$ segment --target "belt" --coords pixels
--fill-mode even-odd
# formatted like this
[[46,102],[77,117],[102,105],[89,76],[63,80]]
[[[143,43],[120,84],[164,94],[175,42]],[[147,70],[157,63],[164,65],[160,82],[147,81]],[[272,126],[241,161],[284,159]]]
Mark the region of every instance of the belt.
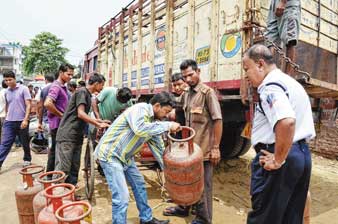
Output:
[[[259,151],[263,149],[266,150],[274,146],[275,144],[276,143],[269,144],[261,143],[257,143],[254,147],[254,148],[256,152],[256,153],[261,152]],[[294,144],[302,144],[306,143],[306,140],[304,139],[302,139],[298,141],[293,143]]]

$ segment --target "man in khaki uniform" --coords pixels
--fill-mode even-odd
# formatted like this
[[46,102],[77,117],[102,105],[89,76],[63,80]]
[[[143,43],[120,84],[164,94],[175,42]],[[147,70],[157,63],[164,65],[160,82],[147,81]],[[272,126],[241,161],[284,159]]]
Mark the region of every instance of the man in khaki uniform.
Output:
[[213,166],[218,164],[220,160],[220,153],[219,146],[222,134],[222,116],[220,106],[215,92],[213,89],[202,83],[200,76],[200,70],[197,65],[196,61],[188,59],[182,62],[180,66],[181,71],[186,83],[188,84],[190,88],[184,95],[184,102],[183,107],[185,114],[186,124],[191,127],[196,131],[196,135],[193,141],[200,146],[204,154],[204,191],[201,199],[196,206],[196,218],[191,222],[194,224],[206,223],[207,224],[212,223],[212,184]]

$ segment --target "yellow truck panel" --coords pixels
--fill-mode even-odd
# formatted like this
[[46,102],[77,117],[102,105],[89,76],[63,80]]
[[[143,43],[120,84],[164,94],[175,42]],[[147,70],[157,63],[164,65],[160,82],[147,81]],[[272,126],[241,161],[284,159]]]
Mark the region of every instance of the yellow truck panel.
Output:
[[[168,75],[179,71],[179,64],[186,58],[196,59],[201,69],[202,81],[210,83],[240,80],[242,74],[241,61],[242,55],[249,43],[255,38],[252,33],[245,29],[245,24],[252,22],[265,27],[270,0],[196,0],[158,1],[151,0],[147,1],[134,1],[128,9],[102,27],[99,39],[99,66],[100,72],[108,76],[116,86],[127,86],[133,89],[151,93],[154,89],[162,89],[169,86],[165,84],[168,79]],[[300,41],[331,53],[337,58],[338,46],[338,2],[331,0],[319,1],[311,0],[301,0],[302,8],[302,15],[300,33]],[[320,79],[337,84],[337,68],[334,72],[332,68],[328,71],[336,74],[325,74],[331,76],[330,80]],[[173,15],[167,15],[169,2],[173,2]],[[168,21],[173,21],[172,30],[167,30]],[[141,34],[139,37],[138,25],[141,17]],[[168,68],[166,70],[166,61],[170,61]],[[137,7],[142,3],[142,11]],[[166,52],[166,44],[171,53]],[[314,77],[326,76],[314,74]],[[323,71],[316,71],[313,73],[323,73]],[[142,36],[141,44],[137,43]],[[121,29],[120,21],[124,22]],[[143,13],[140,18],[137,13]],[[306,70],[306,65],[301,69]],[[116,45],[112,48],[114,41]],[[138,65],[138,60],[142,61]]]

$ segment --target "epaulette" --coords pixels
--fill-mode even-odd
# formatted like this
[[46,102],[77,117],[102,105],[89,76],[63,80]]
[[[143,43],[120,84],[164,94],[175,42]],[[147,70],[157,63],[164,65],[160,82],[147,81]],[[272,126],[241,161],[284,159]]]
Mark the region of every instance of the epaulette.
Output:
[[211,89],[209,86],[205,85],[204,84],[201,88],[201,92],[204,94],[207,94]]

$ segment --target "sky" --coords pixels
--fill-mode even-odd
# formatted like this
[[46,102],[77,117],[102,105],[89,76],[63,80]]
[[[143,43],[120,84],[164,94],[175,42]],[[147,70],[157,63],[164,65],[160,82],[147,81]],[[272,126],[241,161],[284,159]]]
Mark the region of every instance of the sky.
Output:
[[83,59],[85,52],[92,48],[98,35],[98,27],[102,25],[119,12],[124,7],[133,0],[0,0],[1,9],[0,18],[0,41],[11,42],[19,42],[24,45],[28,45],[34,36],[44,31],[52,33],[63,40],[63,46],[71,50],[66,54],[66,59],[76,66]]

